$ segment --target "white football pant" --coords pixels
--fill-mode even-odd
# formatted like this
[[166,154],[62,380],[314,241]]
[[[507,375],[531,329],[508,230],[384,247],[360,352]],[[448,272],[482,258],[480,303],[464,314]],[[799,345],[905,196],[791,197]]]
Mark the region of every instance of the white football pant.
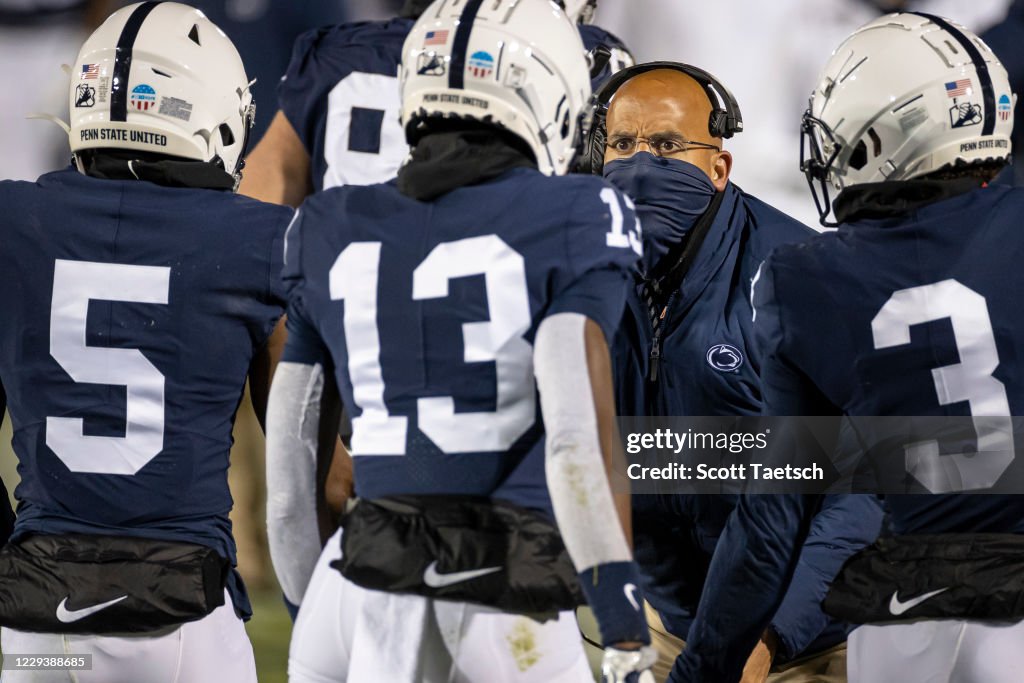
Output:
[[3,670],[0,683],[256,683],[257,679],[252,647],[241,620],[236,616],[231,598],[227,596],[225,604],[200,620],[185,623],[165,634],[157,636],[110,636],[34,633],[5,628],[0,629],[0,644],[6,660],[17,655],[92,655],[92,669],[87,671],[31,671]]
[[1024,680],[1024,622],[1013,623],[957,620],[926,620],[894,624],[864,625],[853,631],[848,640],[848,683],[1019,683]]
[[545,623],[482,606],[365,589],[348,581],[329,564],[341,557],[340,530],[332,537],[321,556],[304,597],[292,637],[289,662],[290,683],[492,683],[593,683],[593,676],[589,668],[573,612],[563,612]]

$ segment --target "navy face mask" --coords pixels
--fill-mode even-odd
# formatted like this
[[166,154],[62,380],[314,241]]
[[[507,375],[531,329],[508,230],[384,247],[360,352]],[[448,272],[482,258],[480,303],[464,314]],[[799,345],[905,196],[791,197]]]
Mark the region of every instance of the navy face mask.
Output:
[[643,269],[648,274],[656,263],[674,246],[684,239],[710,204],[716,190],[705,173],[693,164],[675,159],[660,158],[646,152],[639,152],[631,157],[612,161],[604,166],[604,176],[619,189],[633,199],[642,225],[644,240]]

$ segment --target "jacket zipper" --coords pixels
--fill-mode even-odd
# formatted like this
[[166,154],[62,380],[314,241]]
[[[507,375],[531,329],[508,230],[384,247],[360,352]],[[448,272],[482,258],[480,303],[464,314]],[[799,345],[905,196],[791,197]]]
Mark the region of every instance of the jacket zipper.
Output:
[[672,306],[678,294],[678,288],[670,295],[660,316],[653,336],[649,358],[649,381],[653,383],[657,382],[659,378],[660,361],[662,357],[661,350],[661,339],[671,311]]

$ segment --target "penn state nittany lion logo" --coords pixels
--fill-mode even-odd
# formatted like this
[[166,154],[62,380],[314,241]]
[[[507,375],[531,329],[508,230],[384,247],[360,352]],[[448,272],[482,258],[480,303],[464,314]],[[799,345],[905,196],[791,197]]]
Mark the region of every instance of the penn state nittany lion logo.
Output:
[[706,359],[709,365],[715,369],[722,372],[732,372],[737,370],[743,365],[743,355],[737,348],[731,345],[722,343],[713,346],[707,351]]

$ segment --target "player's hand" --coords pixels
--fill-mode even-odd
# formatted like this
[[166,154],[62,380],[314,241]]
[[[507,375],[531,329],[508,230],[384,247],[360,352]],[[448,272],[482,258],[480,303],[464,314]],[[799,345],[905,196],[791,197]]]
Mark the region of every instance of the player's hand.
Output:
[[777,639],[774,633],[769,629],[758,642],[745,665],[740,683],[763,683],[767,680],[777,647]]
[[339,438],[335,445],[334,455],[329,468],[325,483],[325,501],[328,507],[335,517],[339,518],[344,511],[348,500],[354,496],[354,487],[353,468],[351,456]]
[[657,653],[652,647],[643,646],[636,649],[620,649],[616,647],[608,647],[604,649],[602,665],[602,683],[656,683],[651,667],[657,662]]

